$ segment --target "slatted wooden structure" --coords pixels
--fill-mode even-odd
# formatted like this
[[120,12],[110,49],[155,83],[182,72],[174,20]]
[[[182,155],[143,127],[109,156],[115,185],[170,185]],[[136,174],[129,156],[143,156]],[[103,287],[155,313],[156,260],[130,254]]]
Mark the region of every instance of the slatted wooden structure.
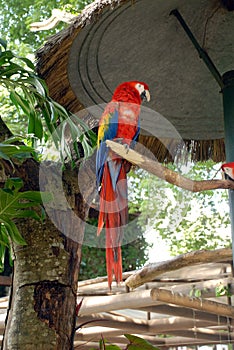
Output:
[[[123,334],[129,333],[137,335],[149,341],[160,349],[167,349],[179,346],[214,345],[234,344],[234,308],[233,304],[234,282],[232,274],[231,249],[222,249],[214,252],[200,252],[192,253],[175,258],[171,260],[151,265],[137,272],[124,273],[124,282],[119,286],[114,285],[112,291],[108,291],[106,277],[80,282],[77,299],[78,304],[82,299],[74,342],[75,349],[89,349],[93,346],[98,348],[98,342],[102,336],[109,341],[123,348],[127,341]],[[8,302],[8,297],[0,299],[0,334],[3,334]],[[139,273],[145,278],[149,277],[147,282],[136,288],[130,290],[127,284],[134,286],[134,281]],[[207,258],[214,261],[209,263],[205,262]]]

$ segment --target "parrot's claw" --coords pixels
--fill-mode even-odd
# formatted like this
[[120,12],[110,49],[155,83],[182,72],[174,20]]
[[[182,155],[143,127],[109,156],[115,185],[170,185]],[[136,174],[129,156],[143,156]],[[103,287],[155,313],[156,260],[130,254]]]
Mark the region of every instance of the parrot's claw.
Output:
[[124,138],[115,138],[114,141],[118,143],[123,145],[126,151],[126,154],[128,154],[130,147],[128,144],[124,143],[123,142]]
[[130,149],[130,146],[127,144],[125,144],[123,145],[126,151],[126,154],[128,154]]
[[114,141],[118,143],[122,144],[123,140],[123,138],[115,138]]

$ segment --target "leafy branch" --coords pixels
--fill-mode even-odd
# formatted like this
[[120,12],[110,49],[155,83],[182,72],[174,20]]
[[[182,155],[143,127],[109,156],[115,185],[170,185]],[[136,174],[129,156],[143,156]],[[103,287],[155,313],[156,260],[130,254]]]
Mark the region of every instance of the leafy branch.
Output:
[[[52,136],[53,141],[57,149],[59,149],[63,160],[67,158],[71,160],[73,151],[78,159],[82,156],[86,158],[90,156],[96,143],[96,136],[80,118],[66,111],[66,109],[49,97],[48,90],[46,83],[35,74],[35,68],[32,62],[28,58],[15,56],[12,51],[7,49],[6,41],[0,40],[0,84],[8,90],[10,99],[15,106],[19,114],[27,116],[28,120],[28,134],[31,135],[32,145],[36,137],[40,141],[48,139],[48,134]],[[71,147],[68,147],[65,131],[69,131],[69,135],[71,140]],[[81,143],[83,151],[82,155],[76,143]]]
[[39,206],[42,202],[42,195],[43,197],[43,202],[49,202],[52,198],[51,194],[45,192],[41,193],[37,191],[27,191],[21,192],[23,185],[23,181],[19,178],[9,178],[6,182],[4,188],[0,188],[0,268],[2,268],[4,263],[5,250],[11,246],[11,242],[20,245],[25,245],[27,244],[24,239],[21,235],[15,223],[15,219],[32,218],[37,220],[41,220],[43,216],[38,215],[38,213],[32,208]]

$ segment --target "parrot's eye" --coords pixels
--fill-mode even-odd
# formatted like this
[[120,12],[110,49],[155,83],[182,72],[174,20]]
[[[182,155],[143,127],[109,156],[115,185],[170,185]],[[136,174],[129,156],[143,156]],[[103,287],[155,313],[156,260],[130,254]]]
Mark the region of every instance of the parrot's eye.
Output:
[[144,90],[144,86],[142,84],[138,83],[135,85],[135,87],[138,91],[140,95]]

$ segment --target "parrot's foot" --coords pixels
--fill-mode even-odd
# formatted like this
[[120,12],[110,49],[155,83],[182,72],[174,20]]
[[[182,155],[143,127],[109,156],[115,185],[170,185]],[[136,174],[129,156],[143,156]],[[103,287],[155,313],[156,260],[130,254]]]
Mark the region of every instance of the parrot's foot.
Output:
[[124,147],[126,151],[126,154],[128,154],[130,149],[130,146],[127,144],[123,144]]
[[128,154],[130,148],[129,144],[123,142],[124,140],[124,138],[117,138],[115,139],[114,140],[114,141],[124,146],[125,150],[126,150],[126,154]]
[[112,141],[114,141],[121,144],[123,143],[123,138],[116,138]]
[[125,150],[126,150],[126,154],[128,154],[130,147],[127,143],[124,143],[124,138],[119,137],[119,138],[114,139],[115,142],[119,143],[124,146]]

